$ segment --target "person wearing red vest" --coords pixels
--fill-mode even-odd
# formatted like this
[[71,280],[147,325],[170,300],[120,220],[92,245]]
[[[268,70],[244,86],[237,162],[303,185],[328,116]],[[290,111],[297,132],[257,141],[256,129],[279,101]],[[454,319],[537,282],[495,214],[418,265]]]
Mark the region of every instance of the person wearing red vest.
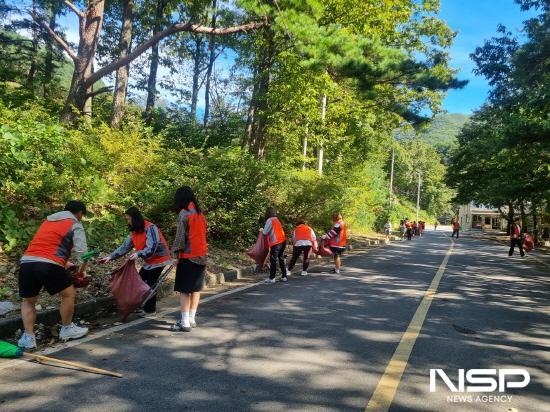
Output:
[[309,266],[311,253],[316,247],[316,236],[312,228],[305,224],[305,220],[300,219],[292,235],[293,247],[292,257],[288,265],[288,271],[291,271],[294,267],[300,255],[303,255],[302,264],[302,269],[301,276],[307,276],[307,270]]
[[19,295],[22,299],[21,308],[21,314],[25,330],[18,342],[18,346],[25,349],[31,349],[36,348],[36,340],[34,332],[34,326],[36,319],[36,305],[40,291],[43,287],[50,295],[61,294],[60,312],[62,325],[59,335],[60,340],[78,339],[87,334],[89,329],[77,326],[72,322],[76,292],[72,278],[66,272],[66,267],[73,265],[69,260],[71,253],[74,263],[81,264],[79,272],[83,272],[85,267],[81,257],[87,250],[87,242],[83,226],[80,222],[86,213],[86,206],[81,201],[70,201],[65,205],[65,210],[51,215],[43,222],[22,256],[18,280],[19,284]]
[[347,230],[345,222],[343,220],[342,216],[338,211],[333,214],[333,224],[331,230],[327,234],[323,235],[323,239],[330,239],[330,248],[333,253],[334,257],[335,267],[333,271],[338,274],[340,273],[341,263],[341,256],[346,249],[347,241]]
[[459,236],[460,224],[454,218],[451,223],[452,225],[453,231],[451,237],[454,237],[456,233],[456,237],[458,240]]
[[408,218],[406,218],[405,221],[405,226],[406,230],[407,240],[412,240],[413,228],[412,224]]
[[277,263],[279,263],[282,275],[281,277],[281,281],[286,282],[288,279],[287,275],[289,273],[286,267],[286,263],[284,258],[284,254],[286,245],[286,236],[282,225],[276,214],[274,207],[267,207],[264,219],[264,227],[259,229],[266,237],[269,249],[270,249],[270,275],[266,282],[267,283],[275,283],[275,279],[277,268]]
[[200,293],[204,286],[207,260],[207,228],[206,219],[194,194],[190,187],[185,186],[178,189],[174,196],[174,211],[178,214],[176,236],[172,249],[177,265],[174,290],[180,293],[181,317],[172,327],[172,331],[179,331],[190,332],[197,324],[195,318],[200,299]]
[[[139,209],[135,207],[131,207],[125,211],[124,216],[127,222],[130,234],[119,247],[108,256],[99,260],[98,263],[102,264],[119,258],[125,255],[130,251],[135,250],[129,257],[130,260],[142,259],[143,263],[139,273],[142,279],[151,287],[155,285],[163,271],[164,267],[171,263],[170,251],[162,233],[156,225],[144,219]],[[138,310],[138,316],[142,317],[156,313],[156,294],[147,301],[142,310]]]
[[519,219],[515,218],[513,223],[510,227],[510,245],[509,256],[513,255],[515,247],[517,244],[521,256],[524,257],[525,255],[523,248],[522,235],[522,228],[518,223]]

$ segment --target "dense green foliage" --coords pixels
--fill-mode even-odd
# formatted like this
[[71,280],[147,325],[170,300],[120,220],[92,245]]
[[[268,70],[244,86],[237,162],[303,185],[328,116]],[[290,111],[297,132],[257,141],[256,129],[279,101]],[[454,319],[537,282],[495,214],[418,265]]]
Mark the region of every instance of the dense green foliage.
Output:
[[[406,216],[415,219],[418,175],[422,182],[420,217],[426,221],[447,212],[452,194],[443,181],[446,168],[441,160],[452,141],[446,128],[439,138],[419,138],[415,132],[394,140],[395,130],[404,125],[409,129],[425,120],[422,115],[430,111],[437,113],[446,89],[461,86],[443,50],[451,44],[453,33],[437,16],[438,1],[284,1],[274,2],[240,1],[236,6],[223,2],[199,1],[192,4],[166,0],[161,3],[137,0],[134,21],[136,41],[146,40],[151,30],[163,29],[173,16],[186,16],[198,23],[228,25],[267,16],[269,27],[231,37],[215,38],[183,33],[164,39],[161,45],[169,59],[155,57],[159,65],[171,71],[169,77],[146,71],[155,58],[153,54],[144,55],[131,64],[129,96],[121,123],[111,128],[112,94],[104,93],[93,97],[92,117],[79,116],[71,123],[59,121],[67,93],[66,59],[43,27],[28,19],[21,20],[33,41],[14,34],[14,21],[3,26],[15,42],[0,44],[0,53],[29,57],[1,64],[0,145],[0,241],[6,249],[23,247],[44,215],[59,209],[68,198],[85,200],[92,212],[87,224],[91,244],[105,248],[120,240],[126,230],[120,213],[129,206],[137,205],[170,236],[174,219],[170,201],[176,187],[186,183],[194,188],[208,217],[210,240],[230,246],[244,246],[254,239],[265,206],[274,205],[289,228],[302,216],[319,230],[327,230],[332,212],[340,209],[354,231],[368,232],[380,228],[389,217],[395,225]],[[121,31],[122,1],[107,2],[105,24],[96,57],[104,64],[119,57],[112,40]],[[66,11],[61,1],[43,0],[36,2],[56,31],[55,17]],[[224,49],[233,56],[230,71],[208,71],[207,67]],[[198,93],[208,84],[209,113],[199,124]],[[389,176],[392,147],[396,155],[393,204],[389,210]],[[145,111],[136,92],[144,90],[155,104]],[[53,72],[46,59],[53,57],[56,63]],[[161,88],[166,105],[158,105]]]

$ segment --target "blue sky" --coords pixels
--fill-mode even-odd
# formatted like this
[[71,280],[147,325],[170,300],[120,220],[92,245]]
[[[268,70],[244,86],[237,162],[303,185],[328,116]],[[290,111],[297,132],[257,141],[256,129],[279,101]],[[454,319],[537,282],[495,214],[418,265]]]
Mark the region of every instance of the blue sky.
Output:
[[441,11],[440,16],[453,30],[458,31],[454,44],[450,51],[453,67],[460,69],[459,77],[471,81],[463,90],[450,91],[444,102],[443,106],[448,112],[468,114],[480,107],[485,100],[489,89],[487,83],[483,77],[475,76],[472,72],[475,66],[469,57],[476,47],[482,45],[484,41],[496,35],[496,31],[498,23],[506,25],[507,29],[515,33],[521,30],[523,21],[536,14],[532,12],[522,12],[517,4],[512,0],[441,0]]
[[[522,12],[514,0],[441,0],[441,9],[440,16],[453,30],[458,32],[453,46],[450,51],[452,66],[459,69],[459,78],[469,80],[469,84],[463,89],[449,92],[443,103],[443,108],[451,113],[460,113],[469,114],[481,106],[486,99],[489,88],[484,78],[473,74],[474,65],[469,56],[472,52],[486,40],[496,35],[497,24],[503,24],[511,31],[518,34],[522,27],[522,22],[536,14],[536,12]],[[60,23],[65,29],[69,40],[77,41],[78,35],[76,17],[69,13],[61,19]],[[217,63],[218,70],[225,71],[231,64],[230,58],[222,57]],[[168,71],[160,69],[159,75],[166,75]],[[203,105],[202,97],[199,102],[199,106]],[[161,95],[165,94],[161,90]]]

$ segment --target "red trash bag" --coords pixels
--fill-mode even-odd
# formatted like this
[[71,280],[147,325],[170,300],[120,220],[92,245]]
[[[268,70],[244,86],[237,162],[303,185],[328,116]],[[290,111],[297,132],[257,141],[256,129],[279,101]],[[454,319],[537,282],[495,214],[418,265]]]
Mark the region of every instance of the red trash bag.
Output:
[[139,307],[143,301],[149,294],[151,289],[141,278],[136,269],[134,261],[128,260],[125,264],[113,272],[109,281],[109,285],[112,293],[116,301],[118,309],[123,316],[123,321],[125,321],[129,314]]
[[316,254],[323,257],[330,256],[334,255],[333,254],[332,250],[331,250],[329,245],[331,240],[327,239],[321,239],[318,249],[316,250]]
[[533,238],[529,233],[528,235],[527,233],[523,235],[522,244],[523,248],[525,252],[530,252],[534,247],[534,242]]
[[267,257],[269,253],[269,249],[267,241],[266,236],[260,231],[256,242],[250,249],[247,253],[248,257],[249,256],[255,261],[258,266],[263,267],[265,263]]

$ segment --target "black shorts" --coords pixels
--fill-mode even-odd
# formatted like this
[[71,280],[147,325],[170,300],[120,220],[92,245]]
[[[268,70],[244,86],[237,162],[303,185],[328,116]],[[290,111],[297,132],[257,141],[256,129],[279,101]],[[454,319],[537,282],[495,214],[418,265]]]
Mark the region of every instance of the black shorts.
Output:
[[330,250],[332,251],[335,256],[340,256],[345,252],[346,248],[344,247],[340,247],[330,246]]
[[66,274],[64,267],[52,263],[40,262],[28,262],[20,264],[19,279],[19,294],[21,298],[32,298],[38,296],[43,287],[50,295],[54,295],[64,290],[73,284],[72,278]]
[[205,265],[199,265],[185,258],[180,258],[177,265],[175,278],[174,291],[182,293],[186,293],[199,292],[204,288],[206,267]]

